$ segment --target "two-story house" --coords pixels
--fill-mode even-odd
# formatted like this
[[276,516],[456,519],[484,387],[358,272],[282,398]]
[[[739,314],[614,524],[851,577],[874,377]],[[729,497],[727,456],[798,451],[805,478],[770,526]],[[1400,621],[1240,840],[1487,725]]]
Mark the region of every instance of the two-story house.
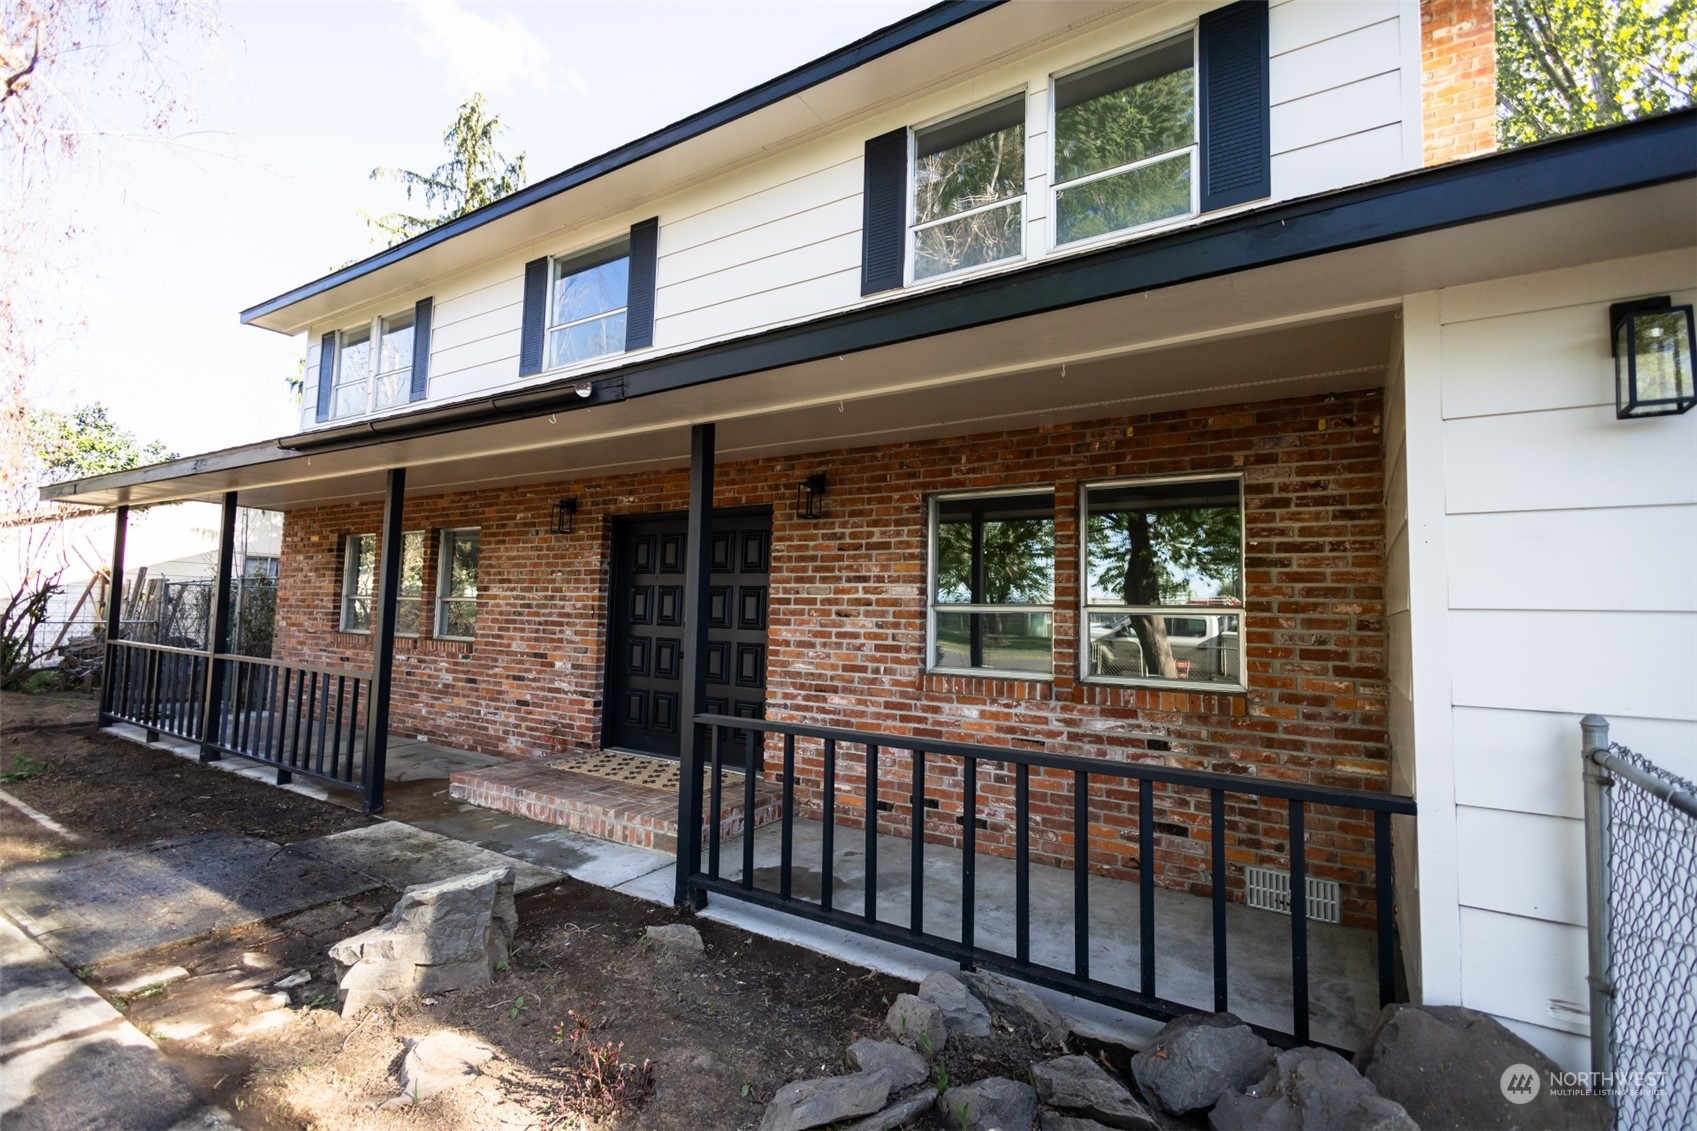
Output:
[[[1153,957],[1210,943],[1159,934],[1154,888],[1216,900],[1215,956],[1226,960],[1226,912],[1271,875],[1325,897],[1292,918],[1294,955],[1310,914],[1379,929],[1369,959],[1417,1000],[1485,1009],[1573,1068],[1586,1061],[1577,715],[1608,712],[1629,741],[1689,753],[1697,733],[1697,611],[1687,565],[1697,547],[1697,418],[1617,419],[1610,304],[1665,294],[1677,308],[1697,295],[1697,114],[1681,112],[1511,152],[1494,152],[1491,6],[1474,0],[1013,2],[941,4],[700,113],[242,313],[247,324],[304,340],[307,393],[295,435],[50,489],[51,497],[111,507],[197,497],[285,512],[274,663],[218,661],[211,728],[189,711],[180,733],[226,751],[271,753],[294,718],[293,771],[357,780],[388,729],[519,761],[614,749],[682,760],[685,818],[759,783],[824,827],[824,891],[802,913],[926,947],[920,888],[832,907],[831,856],[867,830],[961,853],[969,896],[949,927],[972,947],[971,872],[978,858],[1075,870],[1140,884],[1139,919],[1094,928],[1140,935],[1147,962],[1106,989],[1080,925],[1039,924],[1067,938],[1065,961],[1038,960],[1022,902],[1019,950],[979,960],[1135,1007],[1208,1006],[1174,1000]],[[708,854],[686,836],[679,896],[719,891],[791,907],[800,898],[719,860],[718,821]],[[198,695],[210,667],[197,658],[165,673]],[[1296,956],[1296,1035],[1306,1036],[1306,954]],[[757,750],[760,774],[721,779]],[[766,728],[696,725],[711,714]]]

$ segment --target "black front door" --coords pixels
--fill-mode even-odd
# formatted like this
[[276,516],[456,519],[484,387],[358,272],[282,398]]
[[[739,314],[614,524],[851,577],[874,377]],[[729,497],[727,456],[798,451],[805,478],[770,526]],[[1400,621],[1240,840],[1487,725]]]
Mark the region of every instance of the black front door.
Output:
[[[616,524],[610,614],[611,623],[605,734],[606,746],[673,757],[680,751],[684,632],[683,619],[687,524],[683,515],[662,518],[622,520]],[[763,716],[767,639],[766,628],[771,521],[768,513],[714,514],[709,614],[709,635],[706,712],[756,719]]]

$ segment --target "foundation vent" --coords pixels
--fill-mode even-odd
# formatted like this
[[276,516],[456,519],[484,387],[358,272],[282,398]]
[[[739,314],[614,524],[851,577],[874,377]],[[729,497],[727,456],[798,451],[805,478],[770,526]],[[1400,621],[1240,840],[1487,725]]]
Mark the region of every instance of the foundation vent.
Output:
[[[1289,872],[1250,865],[1246,870],[1248,906],[1289,915],[1290,911],[1290,877]],[[1308,877],[1307,882],[1307,917],[1312,921],[1336,923],[1340,921],[1340,895],[1338,882]]]

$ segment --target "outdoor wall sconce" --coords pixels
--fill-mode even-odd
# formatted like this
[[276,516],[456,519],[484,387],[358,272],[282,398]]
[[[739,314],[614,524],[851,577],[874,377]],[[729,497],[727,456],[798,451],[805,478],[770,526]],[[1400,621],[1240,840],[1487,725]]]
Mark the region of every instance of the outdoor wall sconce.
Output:
[[551,533],[558,535],[568,535],[573,533],[575,528],[575,517],[578,507],[578,498],[574,496],[559,501],[554,505],[552,518]]
[[1672,306],[1668,295],[1610,305],[1611,351],[1614,358],[1617,392],[1617,419],[1682,414],[1697,404],[1697,389],[1694,385],[1694,366],[1697,362],[1697,338],[1694,334],[1692,305]]
[[826,477],[822,472],[810,476],[797,486],[797,513],[799,517],[812,520],[821,519],[824,515],[824,507],[823,500],[826,493]]

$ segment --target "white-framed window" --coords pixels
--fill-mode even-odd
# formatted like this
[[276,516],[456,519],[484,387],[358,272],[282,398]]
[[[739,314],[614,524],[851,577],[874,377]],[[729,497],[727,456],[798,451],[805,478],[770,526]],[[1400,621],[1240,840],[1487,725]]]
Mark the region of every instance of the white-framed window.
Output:
[[553,369],[624,351],[626,340],[626,319],[629,290],[629,242],[622,240],[616,244],[573,256],[556,258],[551,262],[546,334],[546,368]]
[[912,130],[908,274],[912,283],[1024,256],[1025,148],[1026,94],[1022,91],[946,121]]
[[1130,231],[1194,214],[1198,211],[1197,137],[1195,35],[1188,33],[1054,78],[1052,103],[1054,244],[1059,246]]
[[478,592],[478,571],[480,551],[480,531],[476,528],[447,529],[442,532],[438,571],[435,635],[440,638],[457,639],[474,639]]
[[[348,632],[370,632],[376,594],[377,538],[374,533],[348,535],[346,539],[340,628]],[[411,531],[403,534],[400,583],[397,590],[396,613],[396,635],[411,637],[419,635],[426,539],[424,531]]]
[[929,533],[930,555],[928,668],[934,670],[1048,679],[1052,674],[1055,574],[1053,489],[1045,487],[984,494],[935,496],[930,501]]
[[409,399],[413,361],[415,312],[409,311],[373,318],[370,322],[338,332],[332,387],[331,416],[336,418],[362,414],[404,403]]
[[1083,671],[1090,680],[1244,689],[1242,612],[1244,567],[1242,480],[1236,476],[1103,482],[1085,485],[1082,491],[1083,525]]

